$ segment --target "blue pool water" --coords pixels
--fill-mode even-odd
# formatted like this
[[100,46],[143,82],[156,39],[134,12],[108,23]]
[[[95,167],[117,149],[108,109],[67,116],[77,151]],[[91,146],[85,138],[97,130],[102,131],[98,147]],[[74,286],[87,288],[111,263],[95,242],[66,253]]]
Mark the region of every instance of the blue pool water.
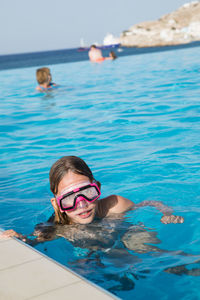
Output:
[[[1,155],[0,206],[1,228],[6,229],[12,228],[24,234],[30,234],[38,223],[45,222],[52,214],[48,176],[51,165],[60,157],[66,155],[76,155],[84,158],[102,185],[102,195],[119,194],[137,203],[144,200],[159,200],[174,208],[175,214],[184,216],[185,220],[184,224],[176,224],[165,225],[160,222],[161,214],[154,209],[149,207],[127,213],[123,219],[105,220],[84,229],[85,238],[88,232],[95,234],[105,232],[102,243],[99,239],[95,250],[89,243],[81,244],[78,233],[76,245],[63,237],[36,245],[37,249],[113,293],[122,299],[200,299],[200,276],[182,275],[166,272],[166,269],[188,264],[188,270],[192,268],[200,268],[200,264],[193,264],[200,255],[200,229],[199,225],[200,199],[199,177],[200,173],[200,87],[199,72],[200,66],[199,47],[166,52],[153,53],[122,57],[113,62],[109,61],[95,65],[87,61],[50,65],[53,81],[60,84],[59,88],[47,94],[35,93],[35,67],[0,71],[1,90],[0,101],[1,125]],[[152,238],[148,244],[168,251],[159,253],[154,251],[136,251],[138,230],[146,235],[150,234]],[[107,232],[114,227],[114,243],[106,244]],[[181,256],[181,251],[190,254]]]

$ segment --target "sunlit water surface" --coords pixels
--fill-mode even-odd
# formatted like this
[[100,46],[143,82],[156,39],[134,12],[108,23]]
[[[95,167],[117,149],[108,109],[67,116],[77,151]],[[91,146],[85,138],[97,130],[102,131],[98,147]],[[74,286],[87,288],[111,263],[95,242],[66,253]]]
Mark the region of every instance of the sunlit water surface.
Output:
[[[84,158],[102,185],[102,195],[119,194],[137,203],[146,200],[159,200],[174,208],[175,214],[185,217],[185,223],[165,225],[160,222],[161,215],[156,209],[147,207],[134,212],[130,211],[120,220],[104,220],[96,224],[83,228],[83,240],[77,235],[77,245],[62,237],[37,245],[37,249],[123,299],[200,299],[200,277],[187,274],[178,275],[166,271],[166,269],[190,263],[187,269],[200,268],[200,264],[193,264],[200,254],[200,189],[199,184],[200,166],[200,63],[199,48],[125,57],[95,65],[87,61],[83,62],[54,65],[50,66],[54,82],[59,83],[59,88],[47,94],[35,93],[35,68],[0,71],[1,93],[0,98],[1,128],[1,164],[0,205],[1,228],[6,229],[12,228],[24,234],[30,234],[38,223],[46,221],[52,214],[48,176],[51,165],[60,157],[66,155],[76,155]],[[168,250],[160,253],[153,251],[137,251],[137,234],[138,230],[152,237],[149,242],[150,246]],[[115,228],[113,240],[106,243],[107,233],[111,228]],[[87,233],[97,238],[96,247],[87,241]],[[98,239],[96,231],[103,239]],[[181,255],[181,251],[191,255]]]

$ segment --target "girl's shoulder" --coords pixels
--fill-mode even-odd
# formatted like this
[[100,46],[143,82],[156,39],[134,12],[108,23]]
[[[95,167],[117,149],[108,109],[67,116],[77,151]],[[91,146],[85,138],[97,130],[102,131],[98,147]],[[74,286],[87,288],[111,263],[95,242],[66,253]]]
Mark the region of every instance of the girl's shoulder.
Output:
[[128,210],[134,206],[134,203],[128,199],[118,195],[111,195],[107,197],[99,200],[97,203],[97,216],[101,218],[108,216],[115,213],[122,213]]
[[115,203],[113,201],[113,196],[115,195],[110,195],[110,196],[103,198],[97,201],[97,208],[96,213],[97,211],[97,217],[102,218],[106,217],[108,215],[111,208],[111,207],[115,205]]

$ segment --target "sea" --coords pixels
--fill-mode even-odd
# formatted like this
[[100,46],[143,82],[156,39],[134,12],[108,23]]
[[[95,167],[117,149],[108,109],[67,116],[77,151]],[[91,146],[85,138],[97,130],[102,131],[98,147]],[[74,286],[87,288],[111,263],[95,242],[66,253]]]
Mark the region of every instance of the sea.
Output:
[[[88,50],[81,50],[81,48],[73,48],[71,49],[53,50],[47,51],[28,53],[14,54],[4,55],[0,55],[0,70],[31,67],[35,66],[57,64],[82,61],[88,60]],[[175,45],[163,47],[149,47],[145,48],[129,47],[130,48],[124,47],[115,48],[109,47],[111,48],[102,49],[103,56],[108,56],[110,51],[113,49],[118,57],[130,55],[135,55],[156,52],[166,51],[194,47],[199,47],[200,43],[199,41],[195,41],[187,44]]]

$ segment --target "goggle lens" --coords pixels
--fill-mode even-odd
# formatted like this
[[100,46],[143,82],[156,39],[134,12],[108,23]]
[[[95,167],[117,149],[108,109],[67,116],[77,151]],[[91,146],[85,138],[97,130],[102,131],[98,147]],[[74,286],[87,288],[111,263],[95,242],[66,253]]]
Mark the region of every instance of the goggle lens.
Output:
[[62,210],[66,210],[67,211],[75,209],[76,207],[77,202],[79,198],[80,197],[85,198],[83,199],[89,202],[92,202],[96,200],[100,197],[100,191],[98,187],[95,183],[92,183],[74,190],[57,198],[58,205],[59,205]]

